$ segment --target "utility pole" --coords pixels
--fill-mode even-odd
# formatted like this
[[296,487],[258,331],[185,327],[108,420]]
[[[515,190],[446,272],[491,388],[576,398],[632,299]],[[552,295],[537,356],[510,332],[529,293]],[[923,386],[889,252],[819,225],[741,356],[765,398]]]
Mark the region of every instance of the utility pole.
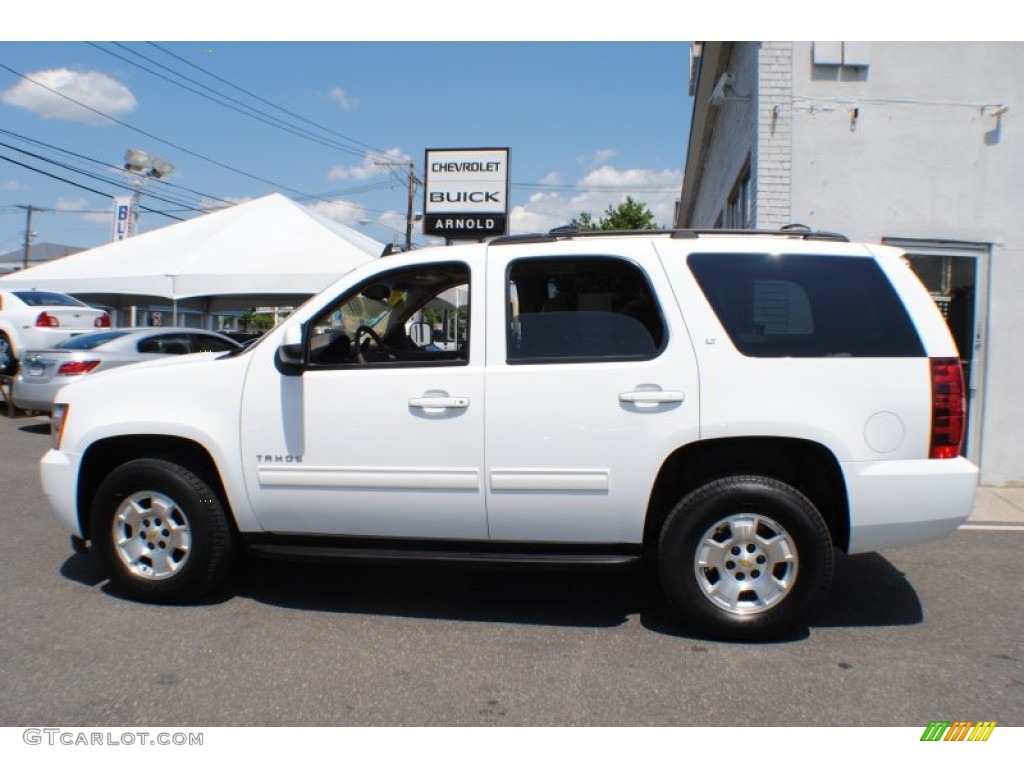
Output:
[[32,226],[33,212],[45,210],[30,205],[16,205],[16,207],[26,210],[27,214],[27,219],[24,243],[23,264],[23,268],[27,269],[30,263],[32,239],[33,237]]
[[415,195],[415,185],[419,182],[415,175],[415,167],[414,163],[386,162],[376,161],[374,164],[378,166],[391,168],[398,167],[408,167],[408,192],[406,226],[405,233],[406,234],[405,251],[408,252],[412,250],[412,236]]
[[415,187],[416,181],[414,164],[409,162],[408,195],[407,208],[406,231],[406,252],[411,251],[412,242],[413,215],[415,196]]

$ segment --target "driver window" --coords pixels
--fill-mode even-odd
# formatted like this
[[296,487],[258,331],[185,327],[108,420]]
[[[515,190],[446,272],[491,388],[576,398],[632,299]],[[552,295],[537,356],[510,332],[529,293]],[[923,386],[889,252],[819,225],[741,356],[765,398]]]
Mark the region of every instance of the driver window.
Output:
[[333,303],[311,323],[308,339],[310,367],[382,365],[457,364],[468,362],[469,326],[469,266],[459,262],[419,266],[378,275]]

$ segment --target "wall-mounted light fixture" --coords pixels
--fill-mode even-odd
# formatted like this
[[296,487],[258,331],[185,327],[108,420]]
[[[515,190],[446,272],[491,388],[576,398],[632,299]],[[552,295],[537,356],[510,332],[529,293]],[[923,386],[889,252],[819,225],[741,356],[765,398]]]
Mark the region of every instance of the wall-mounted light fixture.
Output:
[[733,85],[735,81],[735,76],[729,72],[723,72],[713,90],[710,99],[711,106],[719,107],[728,102],[738,102],[749,101],[750,95],[742,96],[733,94]]

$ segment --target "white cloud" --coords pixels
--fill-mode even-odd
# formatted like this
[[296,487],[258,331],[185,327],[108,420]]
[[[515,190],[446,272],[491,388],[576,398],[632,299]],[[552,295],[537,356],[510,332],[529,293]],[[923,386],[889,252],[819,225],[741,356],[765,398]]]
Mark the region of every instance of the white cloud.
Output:
[[[597,221],[610,206],[615,208],[629,196],[651,209],[659,226],[669,227],[673,225],[675,202],[679,197],[682,181],[682,172],[678,170],[617,169],[608,164],[589,172],[575,184],[575,191],[567,192],[554,191],[534,193],[525,204],[514,206],[510,214],[510,231],[514,233],[546,231],[554,227],[567,224],[582,212],[587,212]],[[558,183],[550,180],[553,174],[548,174],[542,183],[549,184]]]
[[28,188],[26,186],[14,180],[11,180],[0,184],[0,189],[13,191],[18,190],[23,190]]
[[675,170],[654,171],[647,169],[633,169],[619,170],[609,165],[605,165],[588,172],[579,183],[579,187],[604,187],[611,186],[628,188],[633,187],[643,191],[651,188],[674,187],[673,194],[678,195],[681,187],[682,177],[681,171]]
[[393,148],[386,151],[383,155],[367,153],[362,163],[356,166],[334,166],[328,172],[327,177],[328,181],[346,181],[350,180],[363,181],[376,177],[389,174],[391,170],[388,166],[377,164],[382,162],[387,163],[411,163],[411,157],[397,148]]
[[613,158],[617,153],[617,151],[613,149],[607,148],[598,150],[594,155],[589,164],[591,167],[603,165]]
[[343,110],[348,111],[355,109],[359,104],[359,99],[352,97],[342,88],[335,86],[329,93],[329,97],[340,105]]
[[539,183],[546,185],[562,185],[562,174],[557,171],[552,171],[544,176]]
[[319,201],[307,206],[309,209],[352,228],[359,228],[360,220],[366,218],[365,206],[358,203],[351,203],[347,201]]
[[135,109],[137,102],[130,90],[121,83],[102,73],[94,71],[78,72],[63,68],[30,73],[27,77],[36,82],[23,79],[6,91],[0,93],[0,100],[9,105],[22,108],[44,118],[53,118],[96,123],[105,122],[104,118],[65,98],[61,94],[103,112],[116,117],[129,113]]
[[69,199],[59,196],[53,206],[53,210],[66,212],[75,211],[96,211],[89,213],[82,213],[75,216],[80,220],[93,223],[111,224],[113,213],[112,205],[110,212],[103,212],[99,210],[110,203],[97,203],[88,201],[85,197]]

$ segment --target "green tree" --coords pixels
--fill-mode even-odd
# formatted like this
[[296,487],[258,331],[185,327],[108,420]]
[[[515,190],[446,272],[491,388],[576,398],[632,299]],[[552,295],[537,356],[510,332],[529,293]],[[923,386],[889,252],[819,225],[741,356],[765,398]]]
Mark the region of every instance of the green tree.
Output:
[[569,222],[569,226],[578,231],[592,231],[600,229],[599,223],[594,221],[591,214],[582,211],[579,216],[574,218]]
[[570,221],[570,225],[579,231],[610,230],[650,230],[659,228],[654,219],[654,214],[644,203],[636,201],[628,195],[625,200],[617,206],[609,205],[601,218],[595,222],[591,214],[584,212]]
[[240,321],[244,330],[250,330],[254,329],[262,331],[268,330],[273,327],[273,316],[267,313],[257,313],[255,307],[244,311],[240,317]]

